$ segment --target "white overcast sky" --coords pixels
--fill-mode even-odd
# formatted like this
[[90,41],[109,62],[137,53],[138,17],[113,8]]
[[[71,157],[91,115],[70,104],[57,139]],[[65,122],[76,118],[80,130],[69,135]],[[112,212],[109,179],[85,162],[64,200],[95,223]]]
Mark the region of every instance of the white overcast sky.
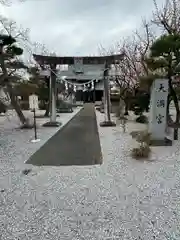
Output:
[[[98,47],[101,43],[104,47],[109,47],[123,37],[131,35],[134,29],[138,28],[141,24],[141,20],[143,16],[151,17],[150,16],[154,7],[152,0],[65,0],[26,0],[26,3],[15,3],[10,7],[4,7],[0,6],[0,13],[10,18],[15,20],[18,24],[22,25],[26,28],[30,28],[30,35],[32,40],[35,41],[46,44],[47,47],[58,54],[63,55],[90,55],[98,53]],[[157,0],[158,4],[161,6],[164,0]]]

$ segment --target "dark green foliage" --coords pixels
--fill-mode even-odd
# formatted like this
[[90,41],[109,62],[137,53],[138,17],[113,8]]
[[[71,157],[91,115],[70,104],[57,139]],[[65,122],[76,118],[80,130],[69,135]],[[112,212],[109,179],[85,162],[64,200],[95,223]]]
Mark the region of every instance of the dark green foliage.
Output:
[[66,102],[62,100],[58,100],[57,103],[57,112],[60,113],[66,113],[73,112],[73,105],[70,103]]
[[153,73],[149,74],[148,76],[144,76],[140,77],[139,81],[140,85],[140,88],[144,89],[148,92],[146,93],[150,93],[150,89],[152,84],[155,79],[160,78],[159,74]]
[[137,148],[133,148],[131,154],[132,158],[137,159],[135,160],[139,160],[148,159],[150,156],[151,150],[149,146],[147,145],[143,146],[141,146]]
[[127,110],[124,114],[125,116],[129,116],[129,114]]
[[[3,48],[5,56],[6,54],[10,59],[13,58],[15,56],[19,56],[23,54],[23,49],[17,46],[16,47],[16,42],[15,38],[11,37],[13,36],[8,35],[4,35],[0,34],[0,44]],[[2,44],[1,42],[2,40]]]
[[49,88],[48,88],[45,86],[41,84],[41,86],[39,83],[38,88],[38,93],[39,99],[46,101],[50,100],[49,99]]
[[[180,67],[179,69],[180,55],[180,34],[171,34],[167,35],[164,35],[157,39],[152,45],[150,49],[151,51],[150,59],[153,59],[156,63],[156,64],[152,70],[160,70],[161,75],[169,79],[169,94],[172,98],[174,102],[176,110],[176,122],[179,122],[180,116],[180,111],[179,107],[177,93],[176,95],[175,89],[172,82],[174,76],[178,73],[179,73]],[[164,66],[160,66],[158,62],[158,61],[162,61],[160,60],[164,61]]]
[[136,120],[137,123],[148,123],[148,118],[144,115],[140,115],[142,116],[139,116]]
[[180,36],[179,34],[175,34],[173,35],[163,35],[155,41],[152,45],[150,49],[150,56],[146,61],[148,68],[153,71],[154,70],[161,70],[164,75],[165,76],[169,75],[173,76],[175,74],[180,72],[180,67],[178,67],[179,62],[180,58]]
[[150,55],[149,57],[145,59],[145,61],[148,67],[152,72],[147,76],[143,77],[141,77],[140,81],[140,85],[144,87],[144,86],[148,86],[148,88],[149,88],[154,80],[154,79],[163,77],[172,76],[180,72],[180,67],[179,63],[180,59],[180,35],[176,34],[172,35],[171,34],[169,35],[163,35],[160,37],[155,41],[154,42],[150,48]]
[[167,60],[163,58],[157,59],[152,58],[148,58],[147,60],[146,58],[146,64],[147,64],[149,69],[154,70],[161,68],[163,68],[167,67],[168,62],[167,61]]
[[[33,66],[28,69],[28,73],[31,75],[30,80],[30,82],[36,85],[38,90],[37,93],[39,97],[40,100],[44,102],[49,100],[49,77],[44,77],[40,76],[40,70],[37,66]],[[42,106],[43,110],[45,108],[45,104],[43,102]]]
[[144,111],[148,112],[149,108],[150,99],[150,95],[145,91],[138,89],[136,89],[135,94],[134,100],[133,103],[134,107],[133,105],[133,110],[135,115],[141,115]]
[[150,100],[150,96],[146,93],[142,92],[143,93],[139,93],[141,94],[137,96],[137,102],[139,106],[142,111],[143,112],[148,109],[149,104]]
[[22,110],[29,110],[29,102],[27,101],[22,101],[20,105]]
[[13,37],[9,35],[5,35],[1,34],[0,37],[0,43],[2,40],[2,43],[0,45],[2,46],[6,46],[11,45],[17,41],[13,38]]
[[134,109],[134,114],[137,115],[141,115],[143,111],[143,109],[141,107],[137,106],[135,106]]
[[151,152],[151,150],[149,146],[150,144],[151,135],[146,131],[134,131],[129,134],[131,135],[133,139],[137,139],[135,140],[140,143],[140,146],[137,148],[133,148],[131,152],[131,156],[135,159],[140,160],[141,158],[141,160],[145,159],[149,159]]
[[45,82],[48,89],[50,86],[50,78],[47,76],[45,76]]
[[[1,33],[0,37],[1,47],[1,64],[2,71],[1,78],[1,85],[6,85],[11,98],[11,103],[17,114],[22,124],[22,128],[26,128],[33,127],[33,126],[24,115],[17,101],[16,96],[14,89],[14,86],[12,85],[11,76],[14,77],[14,75],[10,75],[13,74],[18,68],[19,70],[22,66],[18,65],[19,61],[16,61],[15,57],[21,55],[23,52],[23,50],[15,45],[16,41],[12,36],[8,35],[2,35]],[[16,70],[13,72],[14,71],[12,71],[9,76],[9,68]],[[15,64],[14,65],[13,67],[11,63]],[[23,67],[24,69],[24,64]]]
[[18,56],[22,55],[23,53],[23,49],[19,47],[17,47],[13,45],[11,48],[13,55]]
[[29,74],[31,74],[33,76],[39,76],[39,69],[35,66],[28,68],[28,70],[27,70]]
[[6,113],[7,109],[7,108],[4,104],[0,102],[0,113]]
[[23,62],[19,61],[15,61],[7,63],[6,62],[6,67],[9,69],[28,69],[28,68]]
[[23,49],[20,48],[14,45],[11,45],[7,47],[6,53],[12,56],[19,56],[23,54]]
[[176,54],[176,53],[180,48],[180,35],[178,34],[174,34],[172,35],[163,35],[154,42],[150,49],[151,51],[151,57],[156,57],[163,56],[167,57],[172,52]]

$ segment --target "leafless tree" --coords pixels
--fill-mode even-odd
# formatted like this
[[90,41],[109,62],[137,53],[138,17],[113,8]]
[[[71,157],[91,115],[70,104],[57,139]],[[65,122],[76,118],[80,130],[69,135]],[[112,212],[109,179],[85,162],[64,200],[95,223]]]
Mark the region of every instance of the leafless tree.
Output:
[[161,29],[162,32],[165,33],[171,34],[180,33],[180,1],[178,0],[166,0],[164,5],[162,6],[164,7],[159,7],[157,3],[157,0],[153,0],[154,2],[155,7],[155,11],[153,13],[153,17],[152,22]]
[[143,19],[142,23],[142,27],[138,30],[137,30],[129,37],[120,41],[115,47],[116,51],[124,53],[124,57],[122,61],[115,65],[116,69],[116,76],[115,80],[116,84],[120,89],[120,101],[123,100],[125,101],[126,110],[124,111],[127,113],[129,103],[129,99],[131,98],[134,93],[134,89],[139,85],[139,82],[142,76],[148,76],[149,72],[146,62],[146,58],[149,52],[149,49],[152,43],[155,38],[155,34],[150,23]]
[[1,4],[5,6],[10,6],[12,4],[19,2],[24,2],[27,0],[0,0],[0,4]]

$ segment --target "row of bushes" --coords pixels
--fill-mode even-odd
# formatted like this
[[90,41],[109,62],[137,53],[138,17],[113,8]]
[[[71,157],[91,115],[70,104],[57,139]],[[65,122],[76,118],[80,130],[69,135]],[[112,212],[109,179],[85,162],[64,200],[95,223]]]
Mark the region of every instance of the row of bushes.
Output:
[[[22,110],[29,110],[29,101],[20,101],[20,105]],[[40,100],[39,109],[41,110],[45,110],[46,109],[46,105],[45,102],[41,101]]]

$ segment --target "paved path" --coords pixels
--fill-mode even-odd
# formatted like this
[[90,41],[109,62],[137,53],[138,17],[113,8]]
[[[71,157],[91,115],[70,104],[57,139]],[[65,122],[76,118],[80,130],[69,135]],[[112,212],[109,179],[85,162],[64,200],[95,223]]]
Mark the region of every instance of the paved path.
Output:
[[95,110],[93,104],[85,104],[83,109],[66,125],[61,129],[42,147],[25,163],[36,165],[38,166],[47,165],[55,166],[66,165],[87,165],[100,164],[102,160],[101,149],[96,119]]

